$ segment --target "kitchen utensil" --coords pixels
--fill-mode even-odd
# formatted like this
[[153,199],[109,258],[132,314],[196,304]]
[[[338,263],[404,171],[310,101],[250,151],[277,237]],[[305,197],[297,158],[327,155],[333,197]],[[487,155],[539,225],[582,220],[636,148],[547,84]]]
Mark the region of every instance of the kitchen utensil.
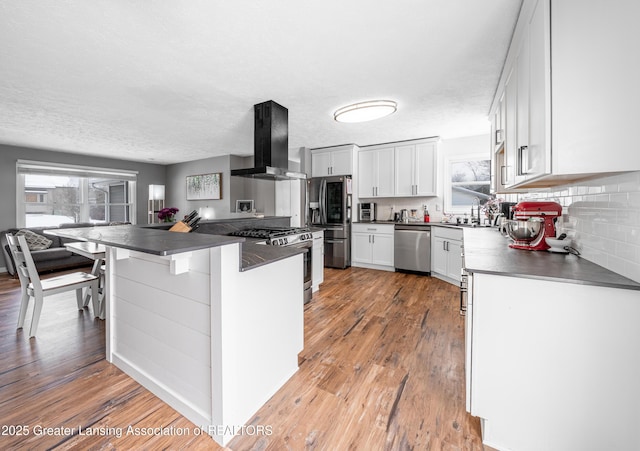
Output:
[[400,222],[408,222],[408,210],[406,209],[401,209],[400,214]]
[[563,239],[546,237],[545,240],[550,247],[547,251],[558,253],[569,253],[568,248],[570,244],[570,240],[565,240]]

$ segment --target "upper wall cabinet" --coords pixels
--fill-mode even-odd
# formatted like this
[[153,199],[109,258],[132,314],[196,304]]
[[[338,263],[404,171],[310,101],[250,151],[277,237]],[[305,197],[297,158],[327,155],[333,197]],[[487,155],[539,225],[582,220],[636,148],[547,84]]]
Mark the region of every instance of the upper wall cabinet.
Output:
[[497,151],[501,147],[504,142],[505,130],[506,114],[505,110],[506,106],[504,97],[504,93],[500,98],[498,103],[492,116],[491,117],[491,129],[492,149]]
[[394,147],[383,147],[374,149],[360,150],[358,157],[358,192],[360,197],[389,197],[394,196]]
[[437,146],[435,142],[423,142],[423,143],[399,146],[395,148],[395,192],[396,196],[436,196],[436,168]]
[[359,196],[364,198],[375,197],[397,197],[436,196],[437,141],[431,139],[427,139],[371,146],[361,149],[358,155],[358,169],[357,176]]
[[[490,113],[492,128],[491,153],[494,159],[494,179],[497,192],[525,188],[548,187],[607,173],[640,170],[640,153],[635,150],[633,131],[640,121],[640,113],[635,106],[640,102],[640,90],[636,88],[640,75],[640,60],[634,57],[640,32],[634,21],[640,14],[640,2],[623,2],[615,7],[605,2],[585,2],[581,0],[525,0],[518,21]],[[504,130],[504,136],[500,136],[499,130]],[[503,121],[502,129],[496,125]]]
[[328,148],[316,149],[311,150],[312,170],[312,177],[320,177],[336,175],[353,175],[353,169],[354,150],[356,146],[352,145],[347,145]]

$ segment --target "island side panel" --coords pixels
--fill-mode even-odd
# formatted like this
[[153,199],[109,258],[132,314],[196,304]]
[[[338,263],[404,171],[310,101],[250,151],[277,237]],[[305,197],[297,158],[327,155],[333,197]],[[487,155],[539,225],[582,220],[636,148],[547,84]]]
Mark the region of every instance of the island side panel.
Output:
[[109,360],[197,425],[207,425],[211,423],[211,377],[210,266],[209,249],[191,252],[188,271],[180,274],[171,274],[171,258],[111,248],[108,255],[109,295],[107,313],[110,354]]
[[537,450],[592,449],[640,449],[640,436],[636,433],[640,418],[637,406],[640,402],[640,328],[636,325],[640,313],[639,291],[491,275],[475,273],[473,283],[473,343],[471,361],[471,414],[484,418],[483,443],[499,449]]
[[[211,318],[214,335],[212,339],[213,383],[213,424],[224,427],[245,424],[251,417],[298,369],[298,354],[304,347],[303,286],[303,256],[300,254],[243,272],[239,272],[240,254],[239,247],[225,246],[212,250],[212,303]],[[219,443],[227,445],[233,434],[212,434]]]

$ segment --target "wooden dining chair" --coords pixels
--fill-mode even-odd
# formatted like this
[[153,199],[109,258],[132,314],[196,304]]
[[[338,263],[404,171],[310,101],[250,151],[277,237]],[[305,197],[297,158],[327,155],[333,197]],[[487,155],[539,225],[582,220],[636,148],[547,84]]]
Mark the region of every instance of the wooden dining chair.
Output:
[[14,236],[7,233],[6,238],[15,261],[16,271],[20,280],[22,291],[22,296],[18,321],[18,329],[23,327],[30,298],[34,297],[34,309],[29,333],[29,337],[35,337],[43,304],[44,296],[75,290],[78,309],[82,310],[88,303],[83,300],[83,287],[91,288],[91,297],[95,316],[99,316],[100,310],[98,295],[98,276],[83,272],[78,272],[41,280],[24,236]]

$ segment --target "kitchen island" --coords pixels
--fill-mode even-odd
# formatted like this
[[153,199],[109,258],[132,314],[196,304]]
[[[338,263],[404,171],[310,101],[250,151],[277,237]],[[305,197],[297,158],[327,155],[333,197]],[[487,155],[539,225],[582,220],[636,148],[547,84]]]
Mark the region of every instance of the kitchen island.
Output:
[[98,243],[106,246],[106,358],[183,415],[224,446],[298,368],[298,354],[303,348],[303,297],[302,250],[246,245],[244,238],[201,234],[187,234],[130,226],[51,230],[47,233],[67,238]]
[[464,229],[464,256],[468,279],[468,304],[465,323],[467,410],[473,415],[481,418],[483,443],[500,450],[561,450],[640,449],[640,436],[636,433],[640,418],[637,406],[640,402],[640,328],[636,325],[640,311],[640,284],[574,255],[507,248],[509,241],[494,229],[469,229]]

